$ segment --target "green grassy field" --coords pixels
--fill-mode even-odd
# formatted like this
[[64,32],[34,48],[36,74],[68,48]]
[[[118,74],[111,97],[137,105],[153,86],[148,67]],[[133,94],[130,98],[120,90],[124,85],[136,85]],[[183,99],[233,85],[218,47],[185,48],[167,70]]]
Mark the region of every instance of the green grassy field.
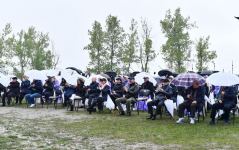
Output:
[[[209,118],[194,125],[191,125],[187,123],[180,125],[176,124],[175,121],[167,116],[163,116],[163,118],[154,121],[150,120],[146,120],[147,114],[141,112],[139,116],[135,111],[131,117],[125,116],[122,117],[117,115],[117,113],[110,113],[106,112],[102,114],[94,113],[91,115],[84,111],[74,112],[68,112],[62,109],[56,110],[51,108],[47,109],[39,108],[35,109],[17,108],[13,107],[1,109],[5,112],[0,114],[0,149],[54,149],[107,149],[111,150],[116,149],[201,149],[239,149],[239,143],[237,140],[239,137],[239,123],[237,117],[234,125],[231,124],[225,125],[221,122],[214,126],[208,126]],[[134,145],[138,145],[140,143],[144,143],[138,148],[134,148]],[[23,116],[31,112],[31,117]],[[56,116],[60,113],[60,117]],[[131,145],[131,147],[127,147],[127,145]],[[22,116],[17,116],[18,114]]]
[[86,136],[96,136],[119,139],[126,139],[127,143],[136,142],[151,142],[155,144],[164,145],[176,144],[181,146],[186,149],[205,149],[210,148],[235,149],[239,148],[239,143],[237,140],[239,137],[239,126],[236,119],[235,125],[225,125],[221,121],[215,126],[211,126],[208,124],[209,118],[194,125],[191,125],[187,123],[180,125],[176,124],[174,120],[166,116],[160,119],[154,121],[150,120],[146,120],[147,113],[140,113],[139,117],[136,113],[130,117],[121,117],[116,115],[108,114],[94,114],[94,119],[85,120],[84,122],[77,122],[70,124],[66,124],[63,126],[59,125],[74,133]]

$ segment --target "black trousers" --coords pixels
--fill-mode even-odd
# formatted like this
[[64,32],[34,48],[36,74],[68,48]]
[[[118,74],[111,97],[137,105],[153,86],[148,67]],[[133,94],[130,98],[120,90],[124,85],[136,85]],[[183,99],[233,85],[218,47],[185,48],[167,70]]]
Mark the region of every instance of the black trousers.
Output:
[[94,97],[90,98],[89,96],[88,107],[91,111],[97,104],[98,108],[99,111],[103,111],[103,107],[104,99],[102,97],[94,98],[96,97],[92,98]]
[[190,113],[190,117],[194,118],[195,117],[195,113],[197,109],[197,107],[198,109],[200,105],[201,107],[201,104],[193,103],[190,101],[186,101],[181,104],[179,106],[178,114],[179,118],[185,117],[184,116],[184,110],[187,109],[187,111],[191,112]]
[[8,93],[4,93],[2,101],[4,107],[6,104],[6,96],[7,98],[7,104],[10,105],[11,100],[14,96],[16,98],[16,102],[18,102],[19,97],[18,93],[10,92],[6,92]]
[[215,117],[218,110],[221,109],[225,112],[224,113],[223,116],[225,121],[229,121],[230,110],[236,105],[233,103],[214,103],[216,104],[212,105],[211,118],[214,122],[215,121]]
[[[30,93],[26,92],[21,92],[19,96],[19,105],[20,103],[21,105],[22,101],[27,93],[28,94]],[[18,101],[16,102],[17,104],[18,102]]]
[[51,103],[49,97],[54,95],[52,94],[54,93],[46,91],[42,94],[45,96],[45,99],[47,103]]

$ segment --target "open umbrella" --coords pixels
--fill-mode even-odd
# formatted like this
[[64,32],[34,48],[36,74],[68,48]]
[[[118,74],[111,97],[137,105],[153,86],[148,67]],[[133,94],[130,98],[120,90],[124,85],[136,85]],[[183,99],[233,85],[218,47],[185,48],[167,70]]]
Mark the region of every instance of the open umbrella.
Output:
[[219,73],[215,73],[209,76],[206,81],[210,84],[211,84],[215,86],[231,86],[239,84],[239,77],[236,76],[236,75],[229,73],[221,72],[217,72]]
[[172,73],[171,71],[167,69],[162,69],[164,70],[160,70],[158,73],[159,76],[166,76],[167,77],[173,75],[173,71]]
[[46,74],[45,74],[42,72],[38,70],[28,70],[30,71],[27,71],[26,70],[25,75],[28,76],[30,81],[35,80],[33,79],[37,80],[41,80],[43,83],[47,78]]
[[79,74],[82,75],[83,72],[81,70],[74,67],[68,67],[65,69],[70,69],[75,71]]
[[198,82],[199,80],[200,85],[206,84],[205,83],[205,79],[201,76],[199,74],[193,73],[183,73],[181,74],[180,74],[176,77],[173,79],[172,84],[174,84],[176,86],[188,88],[188,87],[192,86],[193,81],[197,80]]
[[101,73],[103,74],[98,74],[101,76],[109,80],[112,78],[108,75],[106,74]]
[[8,86],[10,82],[10,78],[7,76],[1,73],[0,74],[0,82],[3,86],[7,87]]
[[156,86],[157,82],[153,76],[148,73],[144,72],[142,72],[138,74],[135,76],[135,81],[140,85],[142,85],[144,83],[144,79],[142,78],[147,77],[148,77],[150,82],[152,82],[154,86],[155,84]]
[[117,76],[117,73],[113,71],[109,71],[104,73],[109,76],[112,80]]

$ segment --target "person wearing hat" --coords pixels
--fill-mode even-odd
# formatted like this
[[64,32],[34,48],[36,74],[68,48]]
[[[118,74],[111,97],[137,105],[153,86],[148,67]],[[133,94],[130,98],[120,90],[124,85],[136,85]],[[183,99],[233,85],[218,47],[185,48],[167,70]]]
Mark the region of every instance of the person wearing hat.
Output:
[[23,78],[22,82],[21,83],[20,89],[19,104],[21,104],[23,99],[25,96],[25,95],[30,93],[29,87],[30,89],[31,84],[29,80],[29,77],[24,75]]
[[[13,77],[12,80],[7,88],[7,92],[6,94],[7,100],[7,104],[10,105],[11,100],[14,96],[16,98],[16,102],[18,102],[19,97],[20,93],[20,84],[17,80],[17,77]],[[5,106],[5,100],[3,100],[3,106]]]
[[144,89],[145,90],[146,89],[150,91],[150,95],[152,100],[154,98],[154,94],[155,90],[153,83],[149,81],[149,77],[144,77],[143,80],[144,78],[144,83],[142,84],[140,89]]
[[125,113],[121,105],[121,103],[125,104],[126,102],[126,110],[128,115],[131,116],[131,104],[136,101],[136,99],[138,96],[139,87],[137,83],[136,83],[134,78],[132,77],[130,77],[129,80],[129,87],[127,88],[125,88],[125,93],[126,91],[125,97],[120,98],[116,99],[116,103],[118,107],[120,114],[121,115],[125,115]]
[[114,82],[110,96],[115,105],[115,110],[116,108],[116,102],[115,102],[117,98],[119,98],[123,97],[124,91],[124,87],[122,83],[122,79],[119,77],[118,76],[115,80],[115,82]]
[[[164,106],[164,102],[166,99],[170,99],[173,93],[172,88],[170,85],[170,83],[168,79],[163,79],[162,83],[158,84],[158,87],[157,87],[155,95],[156,95],[154,100],[150,102],[147,103],[148,109],[148,113],[151,115],[146,119],[150,119],[155,120],[157,115],[159,114],[162,115],[161,108],[162,110],[162,106]],[[156,111],[154,114],[153,110],[153,106],[156,106]]]

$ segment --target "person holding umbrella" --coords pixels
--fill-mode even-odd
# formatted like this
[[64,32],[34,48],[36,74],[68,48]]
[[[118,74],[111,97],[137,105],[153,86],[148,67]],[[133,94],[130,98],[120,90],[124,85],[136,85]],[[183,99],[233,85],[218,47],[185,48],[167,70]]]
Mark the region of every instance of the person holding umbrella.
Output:
[[236,103],[237,103],[237,99],[235,87],[231,87],[233,86],[229,87],[222,87],[222,89],[220,93],[220,100],[216,103],[212,105],[212,109],[210,117],[211,117],[210,125],[215,125],[215,117],[218,110],[221,109],[224,111],[223,117],[224,119],[224,123],[227,124],[229,123],[229,115],[232,108],[235,107]]
[[195,124],[195,113],[197,109],[201,109],[204,104],[204,101],[205,91],[203,86],[200,86],[200,82],[198,80],[194,80],[192,84],[193,85],[189,87],[186,92],[186,96],[185,101],[181,104],[179,106],[178,114],[179,118],[177,122],[175,123],[182,124],[184,121],[184,110],[187,109],[190,113],[190,124]]

